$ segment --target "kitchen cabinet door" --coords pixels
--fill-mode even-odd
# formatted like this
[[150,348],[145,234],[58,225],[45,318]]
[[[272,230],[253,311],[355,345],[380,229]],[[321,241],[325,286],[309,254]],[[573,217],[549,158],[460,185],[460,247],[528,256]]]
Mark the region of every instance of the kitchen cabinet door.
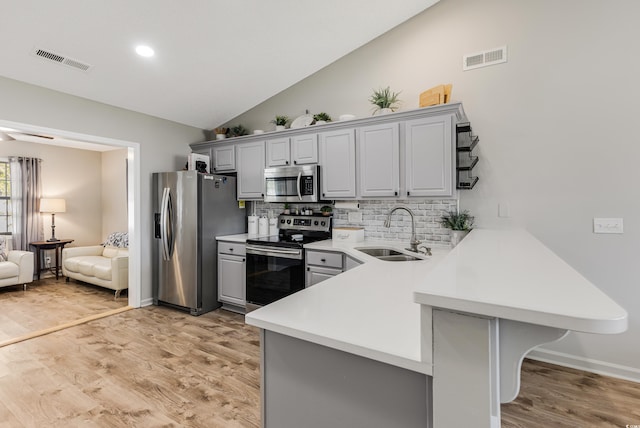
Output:
[[408,121],[404,123],[405,131],[405,168],[407,197],[448,197],[453,195],[453,146],[452,115],[443,115]]
[[258,142],[244,143],[237,145],[237,200],[244,200],[251,199],[260,200],[264,198],[264,193],[265,144],[263,140]]
[[290,143],[289,138],[278,138],[280,139],[267,140],[266,144],[267,162],[267,166],[269,167],[286,166],[290,165]]
[[305,287],[309,287],[330,278],[331,278],[343,272],[341,269],[319,267],[315,266],[308,266],[306,272]]
[[291,156],[294,165],[309,164],[314,164],[318,163],[318,139],[317,134],[314,133],[310,134],[300,135],[291,138]]
[[240,256],[224,254],[218,254],[218,299],[223,302],[242,307],[246,306],[246,294],[245,290],[246,278],[246,260],[245,256]]
[[322,186],[321,190],[323,199],[352,199],[356,197],[356,181],[355,136],[353,128],[328,132],[319,134],[319,148],[320,154],[319,159],[321,167],[321,182]]
[[359,129],[357,147],[357,152],[359,168],[359,181],[360,197],[390,197],[399,196],[400,178],[399,165],[399,123],[394,123],[363,127]]
[[236,171],[235,145],[231,144],[225,144],[227,145],[216,146],[211,149],[212,165],[211,172],[215,173],[227,171]]

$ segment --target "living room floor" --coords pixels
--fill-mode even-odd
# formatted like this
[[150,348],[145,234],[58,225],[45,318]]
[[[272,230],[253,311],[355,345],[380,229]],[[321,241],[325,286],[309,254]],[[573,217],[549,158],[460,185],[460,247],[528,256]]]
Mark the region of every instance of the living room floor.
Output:
[[[0,421],[4,427],[66,427],[77,426],[100,427],[146,427],[169,426],[205,427],[260,427],[260,356],[258,330],[245,324],[243,316],[220,310],[196,317],[165,307],[148,307],[131,310],[0,348]],[[502,427],[623,427],[627,424],[640,424],[640,384],[610,378],[539,362],[526,360],[523,366],[521,393],[514,402],[502,406]]]

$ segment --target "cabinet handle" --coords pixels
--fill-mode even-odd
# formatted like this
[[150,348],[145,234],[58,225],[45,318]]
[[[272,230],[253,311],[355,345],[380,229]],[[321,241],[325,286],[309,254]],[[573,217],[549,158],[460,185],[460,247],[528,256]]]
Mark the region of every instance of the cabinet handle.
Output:
[[310,271],[310,267],[307,267],[306,270],[309,271]]
[[394,193],[394,196],[398,196],[398,192],[396,190]]
[[325,193],[322,193],[322,196],[325,197]]
[[326,259],[322,258],[321,261],[321,262],[325,263],[323,262],[326,262]]
[[408,190],[407,192],[407,196],[410,196],[410,192]]
[[297,164],[297,161],[295,159],[293,163],[296,164]]
[[264,197],[264,195],[265,194],[261,193],[261,196]]
[[289,163],[289,161],[285,161],[285,164],[288,165]]
[[229,251],[232,252],[233,252],[233,248],[229,248]]
[[217,168],[215,167],[212,169],[215,171],[217,171]]
[[245,262],[245,258],[244,259],[243,257],[242,262]]

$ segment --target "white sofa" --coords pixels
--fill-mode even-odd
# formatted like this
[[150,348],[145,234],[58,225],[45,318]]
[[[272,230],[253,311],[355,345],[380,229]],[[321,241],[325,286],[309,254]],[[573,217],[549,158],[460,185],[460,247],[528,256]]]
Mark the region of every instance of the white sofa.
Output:
[[33,252],[13,250],[7,253],[7,261],[0,261],[0,287],[16,285],[22,284],[25,291],[27,287],[27,284],[33,282],[34,264],[34,256]]
[[128,248],[121,248],[109,246],[95,245],[97,246],[73,247],[64,248],[62,252],[62,272],[68,282],[70,278],[82,281],[107,288],[115,291],[115,298],[119,297],[121,290],[128,289]]

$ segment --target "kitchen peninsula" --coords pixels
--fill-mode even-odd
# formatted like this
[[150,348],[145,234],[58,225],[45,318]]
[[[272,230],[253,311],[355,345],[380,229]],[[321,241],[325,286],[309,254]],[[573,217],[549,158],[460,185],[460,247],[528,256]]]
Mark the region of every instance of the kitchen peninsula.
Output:
[[527,352],[538,345],[561,339],[569,330],[610,335],[627,329],[627,312],[524,230],[499,231],[475,229],[453,250],[433,248],[433,257],[421,261],[388,262],[375,259],[355,249],[372,243],[349,244],[326,241],[309,244],[308,249],[338,251],[363,261],[363,265],[248,314],[245,322],[261,328],[262,362],[263,423],[265,428],[366,426],[371,427],[500,427],[500,404],[513,400],[518,394],[520,365]]

